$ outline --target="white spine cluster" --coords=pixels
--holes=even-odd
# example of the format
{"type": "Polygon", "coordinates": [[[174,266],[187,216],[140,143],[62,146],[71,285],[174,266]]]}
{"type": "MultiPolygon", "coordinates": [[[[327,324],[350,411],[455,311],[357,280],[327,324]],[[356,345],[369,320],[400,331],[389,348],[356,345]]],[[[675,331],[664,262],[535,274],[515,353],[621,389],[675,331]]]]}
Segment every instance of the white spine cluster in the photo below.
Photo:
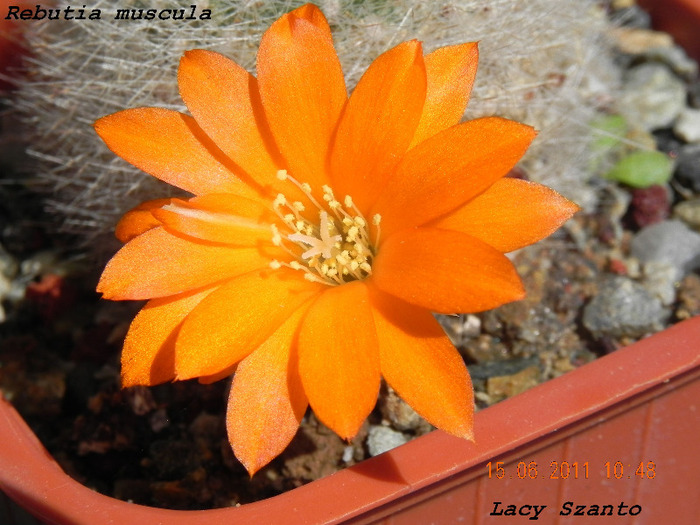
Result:
{"type": "MultiPolygon", "coordinates": [[[[293,7],[287,0],[251,2],[208,0],[198,7],[212,9],[211,21],[114,20],[115,3],[110,0],[95,0],[87,7],[102,10],[102,20],[46,20],[23,24],[29,48],[26,75],[14,103],[28,125],[23,137],[38,165],[38,177],[50,191],[49,203],[62,229],[85,236],[86,244],[97,234],[111,232],[118,217],[136,203],[164,195],[164,186],[113,156],[89,126],[97,118],[129,107],[154,106],[183,110],[175,79],[179,58],[186,49],[203,48],[221,52],[252,71],[261,34],[276,18],[293,7]]],[[[398,42],[415,38],[423,41],[426,52],[445,45],[469,41],[480,41],[480,68],[468,111],[469,118],[493,113],[521,121],[540,129],[540,134],[523,163],[531,179],[548,184],[581,201],[586,182],[581,169],[589,164],[581,160],[592,133],[587,124],[601,98],[616,91],[602,38],[608,25],[595,0],[489,0],[441,0],[433,2],[418,0],[369,1],[321,0],[319,4],[331,23],[335,42],[350,89],[375,57],[398,42]]],[[[119,8],[173,7],[169,1],[123,0],[119,8]]],[[[71,6],[70,0],[58,0],[57,7],[71,6]]]]}

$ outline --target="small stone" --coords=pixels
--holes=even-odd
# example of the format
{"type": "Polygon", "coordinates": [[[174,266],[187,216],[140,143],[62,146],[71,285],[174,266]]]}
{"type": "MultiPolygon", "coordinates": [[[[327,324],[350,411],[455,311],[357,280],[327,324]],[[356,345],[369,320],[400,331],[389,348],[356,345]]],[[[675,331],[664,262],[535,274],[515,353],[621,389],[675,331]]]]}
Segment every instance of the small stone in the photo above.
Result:
{"type": "Polygon", "coordinates": [[[666,153],[672,158],[676,158],[683,147],[686,146],[685,142],[681,140],[673,133],[672,129],[663,129],[657,130],[652,134],[654,141],[653,149],[666,153]]]}
{"type": "Polygon", "coordinates": [[[492,377],[487,380],[486,385],[487,392],[491,399],[495,401],[511,397],[521,393],[537,385],[540,381],[540,369],[536,366],[531,366],[513,375],[492,377]]]}
{"type": "Polygon", "coordinates": [[[673,209],[673,216],[681,220],[689,226],[697,230],[700,230],[700,198],[695,198],[690,200],[679,202],[673,209]]]}
{"type": "Polygon", "coordinates": [[[170,420],[168,416],[167,412],[163,407],[154,411],[148,418],[150,426],[153,432],[157,433],[168,427],[170,424],[170,420]]]}
{"type": "Polygon", "coordinates": [[[222,426],[222,420],[218,415],[202,412],[190,423],[189,430],[194,436],[207,439],[216,439],[220,434],[222,426]]]}
{"type": "Polygon", "coordinates": [[[647,263],[643,267],[643,278],[642,285],[651,293],[658,298],[664,306],[668,306],[675,302],[676,298],[676,291],[678,280],[678,272],[674,265],[664,261],[652,261],[647,263]]]}
{"type": "Polygon", "coordinates": [[[685,87],[682,81],[670,72],[665,65],[653,63],[644,63],[629,70],[620,99],[620,105],[623,112],[630,121],[649,131],[670,126],[685,107],[686,97],[685,87]]]}
{"type": "Polygon", "coordinates": [[[380,410],[384,418],[391,423],[392,427],[399,430],[413,430],[420,426],[422,422],[422,418],[417,414],[413,408],[400,398],[396,392],[392,388],[387,386],[387,394],[381,398],[380,410]]]}
{"type": "Polygon", "coordinates": [[[515,358],[510,360],[486,362],[467,366],[473,380],[487,380],[494,377],[503,376],[513,376],[526,369],[535,366],[539,363],[539,359],[535,356],[524,358],[515,358]]]}
{"type": "Polygon", "coordinates": [[[344,448],[342,457],[342,461],[345,463],[349,463],[353,460],[354,456],[354,447],[350,445],[344,448]]]}
{"type": "Polygon", "coordinates": [[[688,57],[683,48],[676,45],[668,47],[662,46],[653,48],[646,51],[643,55],[646,60],[651,60],[660,62],[666,65],[677,75],[687,80],[693,79],[697,74],[698,70],[698,66],[696,62],[688,57]]]}
{"type": "Polygon", "coordinates": [[[669,314],[663,306],[660,300],[641,285],[625,277],[614,277],[606,282],[600,287],[599,292],[584,309],[583,316],[583,324],[595,338],[611,337],[615,338],[630,337],[638,337],[663,329],[663,324],[669,314]]]}
{"type": "Polygon", "coordinates": [[[689,274],[680,282],[678,293],[678,306],[676,312],[676,317],[680,320],[688,319],[695,316],[700,315],[700,276],[693,274],[689,274]]]}
{"type": "Polygon", "coordinates": [[[405,435],[388,427],[380,425],[372,425],[370,427],[367,439],[367,446],[371,456],[376,456],[406,443],[408,439],[405,435]]]}
{"type": "Polygon", "coordinates": [[[675,135],[689,143],[700,143],[700,109],[685,108],[679,116],[673,128],[675,135]]]}
{"type": "Polygon", "coordinates": [[[646,29],[630,27],[619,27],[612,30],[611,34],[615,40],[616,47],[623,53],[634,55],[641,55],[653,49],[661,47],[669,48],[673,46],[673,38],[667,33],[646,29]]]}
{"type": "Polygon", "coordinates": [[[658,185],[653,185],[647,188],[636,188],[632,190],[631,211],[633,220],[637,225],[640,228],[663,221],[669,216],[670,209],[670,205],[668,192],[664,186],[658,185]]]}
{"type": "Polygon", "coordinates": [[[681,184],[697,193],[700,193],[700,144],[694,144],[680,149],[676,162],[676,166],[675,177],[681,184]]]}
{"type": "Polygon", "coordinates": [[[154,400],[150,389],[141,385],[137,385],[124,390],[124,396],[135,415],[142,416],[147,414],[154,410],[157,406],[154,400]]]}
{"type": "Polygon", "coordinates": [[[682,222],[674,220],[668,220],[644,228],[632,238],[630,247],[631,255],[635,257],[643,264],[647,264],[651,262],[666,262],[674,266],[677,272],[676,280],[680,280],[684,275],[700,267],[700,234],[692,231],[682,222]]]}
{"type": "Polygon", "coordinates": [[[8,252],[4,248],[0,243],[0,277],[4,277],[8,279],[13,279],[17,274],[19,270],[19,264],[15,258],[8,252]]]}

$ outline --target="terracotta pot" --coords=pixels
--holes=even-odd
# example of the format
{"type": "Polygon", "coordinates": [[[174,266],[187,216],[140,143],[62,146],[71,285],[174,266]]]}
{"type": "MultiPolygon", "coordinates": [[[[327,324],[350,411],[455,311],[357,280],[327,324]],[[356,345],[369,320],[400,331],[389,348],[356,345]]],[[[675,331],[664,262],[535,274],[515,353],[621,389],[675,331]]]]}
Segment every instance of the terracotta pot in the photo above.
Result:
{"type": "MultiPolygon", "coordinates": [[[[436,431],[398,448],[330,476],[278,496],[237,508],[200,511],[171,511],[130,504],[98,494],[71,479],[56,464],[9,403],[0,401],[0,486],[8,496],[48,524],[95,525],[115,523],[206,525],[221,523],[373,523],[390,516],[392,524],[477,522],[509,505],[547,505],[541,517],[554,518],[564,505],[613,505],[616,511],[639,511],[644,523],[691,523],[689,516],[700,516],[700,501],[687,491],[697,492],[700,463],[696,440],[700,430],[700,317],[696,317],[477,413],[475,430],[479,440],[476,445],[436,431]]],[[[628,523],[635,518],[618,518],[615,523],[628,523]]]]}
{"type": "MultiPolygon", "coordinates": [[[[587,505],[583,512],[593,512],[591,505],[611,505],[615,523],[696,523],[700,512],[700,454],[697,447],[700,423],[700,317],[693,318],[478,413],[475,421],[478,443],[472,444],[436,431],[400,447],[335,474],[273,498],[235,508],[200,511],[170,511],[126,503],[101,495],[79,484],[64,473],[9,403],[0,398],[0,490],[40,520],[36,521],[6,500],[0,499],[0,524],[40,523],[62,525],[101,525],[121,523],[179,525],[204,525],[242,523],[295,523],[314,524],[347,523],[436,524],[500,522],[513,509],[525,514],[519,519],[533,518],[536,511],[544,524],[563,519],[559,512],[574,514],[578,505],[587,505]]],[[[695,13],[694,27],[700,27],[700,1],[659,2],[643,2],[650,6],[685,6],[695,13]]],[[[589,523],[585,518],[572,523],[589,523]]]]}
{"type": "Polygon", "coordinates": [[[700,40],[699,36],[700,20],[700,0],[674,0],[670,1],[656,0],[638,0],[638,4],[648,11],[652,15],[653,24],[656,29],[670,33],[679,45],[684,46],[689,56],[700,62],[700,40]]]}

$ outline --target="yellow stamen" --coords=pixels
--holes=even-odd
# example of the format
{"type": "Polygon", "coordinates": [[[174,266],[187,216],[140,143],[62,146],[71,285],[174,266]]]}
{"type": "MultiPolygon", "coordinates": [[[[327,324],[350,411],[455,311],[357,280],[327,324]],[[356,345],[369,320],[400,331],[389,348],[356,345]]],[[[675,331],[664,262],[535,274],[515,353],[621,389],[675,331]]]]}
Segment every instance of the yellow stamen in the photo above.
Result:
{"type": "MultiPolygon", "coordinates": [[[[330,285],[338,285],[354,280],[366,279],[372,272],[371,262],[375,254],[367,222],[355,205],[351,196],[346,195],[342,202],[336,200],[332,188],[327,185],[322,186],[322,205],[311,195],[311,186],[307,183],[301,183],[284,170],[277,171],[278,180],[290,182],[304,193],[309,202],[316,206],[318,213],[317,218],[304,214],[306,207],[301,201],[290,202],[283,193],[278,194],[273,203],[273,208],[288,232],[283,234],[275,224],[272,228],[272,241],[276,246],[280,246],[294,257],[289,263],[275,260],[269,264],[273,268],[288,267],[292,269],[302,271],[305,279],[330,285]]],[[[372,221],[376,228],[375,244],[379,231],[379,216],[375,215],[372,221]]]]}

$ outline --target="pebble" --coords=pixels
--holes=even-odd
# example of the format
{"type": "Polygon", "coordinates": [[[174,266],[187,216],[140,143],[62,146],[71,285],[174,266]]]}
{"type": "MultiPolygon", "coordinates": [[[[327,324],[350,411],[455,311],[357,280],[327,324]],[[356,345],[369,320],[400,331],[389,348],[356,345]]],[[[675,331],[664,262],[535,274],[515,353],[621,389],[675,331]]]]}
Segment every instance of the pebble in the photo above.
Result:
{"type": "Polygon", "coordinates": [[[493,361],[470,365],[468,367],[472,380],[487,380],[493,377],[504,376],[512,376],[530,367],[535,366],[539,363],[539,359],[535,356],[524,358],[516,358],[505,361],[493,361]]]}
{"type": "Polygon", "coordinates": [[[1,275],[8,279],[13,279],[17,274],[19,270],[19,264],[17,260],[10,253],[6,251],[4,247],[0,243],[0,275],[1,275]]]}
{"type": "Polygon", "coordinates": [[[619,27],[614,29],[610,32],[615,41],[615,45],[623,53],[634,55],[641,55],[653,49],[663,47],[667,48],[673,46],[673,39],[669,34],[642,28],[628,27],[619,27]]]}
{"type": "Polygon", "coordinates": [[[639,337],[662,329],[669,313],[663,306],[660,300],[649,292],[646,288],[626,277],[614,277],[607,281],[600,287],[599,292],[584,309],[583,316],[583,324],[595,338],[610,337],[616,338],[629,337],[639,337]]]}
{"type": "Polygon", "coordinates": [[[486,390],[492,401],[493,402],[514,396],[523,392],[539,384],[541,372],[538,366],[530,366],[513,375],[492,377],[487,380],[486,385],[486,390]]]}
{"type": "Polygon", "coordinates": [[[369,453],[372,457],[376,456],[406,443],[409,439],[404,434],[382,425],[372,425],[369,429],[367,440],[367,445],[369,453]]]}
{"type": "Polygon", "coordinates": [[[663,221],[669,216],[670,207],[669,196],[666,186],[656,185],[645,188],[632,188],[631,213],[635,223],[640,228],[663,221]]]}
{"type": "Polygon", "coordinates": [[[697,197],[692,199],[678,203],[673,209],[673,216],[679,219],[692,228],[700,231],[700,198],[697,197]]]}
{"type": "Polygon", "coordinates": [[[676,317],[680,320],[685,320],[700,314],[700,276],[694,274],[690,274],[683,279],[679,285],[678,298],[678,306],[675,313],[676,317]]]}
{"type": "Polygon", "coordinates": [[[644,129],[649,131],[670,126],[685,107],[686,97],[685,87],[682,81],[677,77],[664,65],[653,63],[644,63],[629,70],[620,99],[621,109],[628,119],[644,129]]]}
{"type": "Polygon", "coordinates": [[[21,300],[24,296],[24,283],[16,278],[19,271],[19,263],[0,243],[0,323],[6,322],[8,314],[2,302],[15,302],[21,300]]]}
{"type": "Polygon", "coordinates": [[[669,306],[674,303],[676,299],[678,279],[678,271],[673,264],[663,261],[652,261],[644,265],[643,270],[643,279],[641,284],[651,293],[660,300],[664,306],[669,306]]]}
{"type": "Polygon", "coordinates": [[[677,274],[675,279],[679,280],[688,273],[700,267],[700,234],[689,229],[683,222],[676,220],[667,220],[644,228],[633,237],[630,247],[631,255],[635,257],[643,264],[647,264],[651,262],[665,262],[674,266],[677,274]]]}
{"type": "Polygon", "coordinates": [[[683,148],[687,145],[674,134],[672,129],[667,129],[656,130],[653,134],[654,144],[652,147],[662,152],[666,153],[670,156],[675,159],[683,148]]]}
{"type": "Polygon", "coordinates": [[[400,430],[413,430],[419,427],[423,421],[421,417],[416,413],[414,409],[403,400],[398,395],[391,387],[387,386],[386,396],[382,396],[380,403],[380,410],[384,418],[389,421],[394,428],[400,430]]]}
{"type": "Polygon", "coordinates": [[[458,347],[463,345],[466,340],[476,337],[481,333],[481,320],[476,316],[471,314],[463,315],[442,315],[438,314],[436,317],[453,344],[458,347]]]}
{"type": "Polygon", "coordinates": [[[679,151],[676,163],[675,177],[681,184],[697,193],[700,193],[700,144],[696,144],[684,147],[679,151]]]}
{"type": "Polygon", "coordinates": [[[670,47],[658,47],[648,50],[642,55],[646,59],[660,62],[666,65],[677,75],[686,80],[691,80],[698,75],[698,66],[696,62],[688,57],[683,48],[674,45],[670,47]]]}
{"type": "Polygon", "coordinates": [[[673,128],[674,133],[680,138],[689,143],[700,143],[700,109],[685,108],[679,116],[673,128]]]}

